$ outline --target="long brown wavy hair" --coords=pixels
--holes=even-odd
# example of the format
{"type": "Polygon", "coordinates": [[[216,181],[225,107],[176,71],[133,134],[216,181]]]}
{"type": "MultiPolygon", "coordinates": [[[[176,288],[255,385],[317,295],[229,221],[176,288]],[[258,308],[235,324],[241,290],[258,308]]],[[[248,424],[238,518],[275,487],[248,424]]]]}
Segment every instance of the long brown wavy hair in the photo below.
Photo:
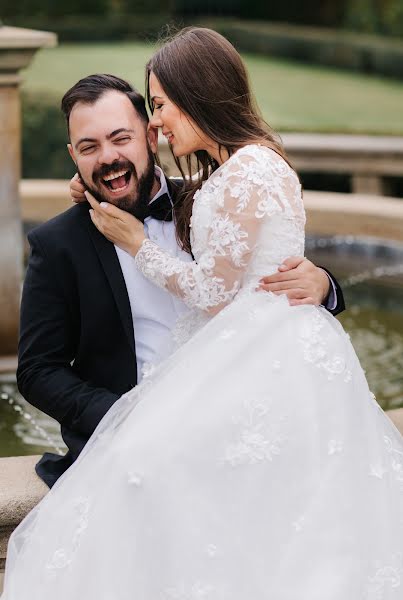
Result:
{"type": "MultiPolygon", "coordinates": [[[[261,116],[252,94],[246,69],[240,55],[229,41],[217,32],[207,28],[187,27],[164,41],[162,45],[152,57],[146,67],[146,97],[149,108],[153,112],[153,104],[150,97],[149,82],[150,73],[153,72],[168,97],[185,114],[212,140],[218,143],[220,154],[224,148],[230,157],[237,149],[248,144],[257,143],[268,146],[289,162],[279,138],[261,116]]],[[[186,251],[190,252],[190,222],[194,193],[219,165],[205,150],[200,150],[191,155],[184,156],[187,174],[180,159],[174,156],[175,161],[183,177],[184,183],[183,190],[174,209],[177,237],[178,241],[186,251]],[[195,162],[198,175],[192,179],[192,164],[194,170],[195,162]]]]}

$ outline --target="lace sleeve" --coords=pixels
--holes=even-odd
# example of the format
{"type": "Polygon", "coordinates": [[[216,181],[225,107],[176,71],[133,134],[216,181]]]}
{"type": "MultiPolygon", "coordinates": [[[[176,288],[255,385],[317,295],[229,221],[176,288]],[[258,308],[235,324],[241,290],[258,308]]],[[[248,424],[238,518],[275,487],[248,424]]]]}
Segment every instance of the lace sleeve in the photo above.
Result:
{"type": "MultiPolygon", "coordinates": [[[[214,216],[209,227],[207,243],[197,262],[186,263],[170,255],[150,240],[145,240],[135,258],[136,265],[148,279],[179,297],[190,307],[196,307],[212,314],[216,313],[230,303],[240,288],[243,275],[251,258],[257,241],[264,216],[283,211],[282,197],[284,193],[282,177],[275,177],[268,164],[267,151],[262,158],[262,148],[258,154],[245,148],[234,155],[222,168],[218,186],[211,198],[215,206],[214,216]]],[[[271,160],[285,165],[288,174],[296,175],[278,155],[270,151],[276,157],[271,160]]]]}

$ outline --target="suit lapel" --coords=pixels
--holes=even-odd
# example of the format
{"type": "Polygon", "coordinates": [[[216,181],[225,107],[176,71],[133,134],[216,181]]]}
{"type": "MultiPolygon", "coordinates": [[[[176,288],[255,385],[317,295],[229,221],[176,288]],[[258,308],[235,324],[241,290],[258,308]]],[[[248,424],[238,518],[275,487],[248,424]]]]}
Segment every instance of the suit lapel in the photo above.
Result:
{"type": "Polygon", "coordinates": [[[88,230],[103,269],[110,285],[130,347],[135,357],[135,348],[132,315],[128,294],[120,264],[114,245],[105,238],[96,228],[88,218],[88,230]]]}

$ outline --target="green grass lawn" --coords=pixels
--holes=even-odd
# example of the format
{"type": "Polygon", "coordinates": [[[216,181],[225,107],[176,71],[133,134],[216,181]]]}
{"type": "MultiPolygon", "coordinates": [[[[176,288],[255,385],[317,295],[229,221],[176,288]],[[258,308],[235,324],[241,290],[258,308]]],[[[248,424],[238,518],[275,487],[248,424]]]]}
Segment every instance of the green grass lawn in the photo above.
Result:
{"type": "MultiPolygon", "coordinates": [[[[287,131],[348,132],[397,135],[403,135],[403,82],[389,80],[314,66],[307,66],[291,62],[245,54],[245,58],[259,105],[266,119],[275,129],[287,131]]],[[[59,99],[65,91],[81,77],[94,72],[108,72],[124,77],[136,85],[140,91],[144,91],[144,65],[153,52],[153,46],[139,43],[124,43],[120,44],[64,44],[54,49],[43,50],[38,53],[29,69],[25,73],[24,90],[54,95],[59,99]]]]}

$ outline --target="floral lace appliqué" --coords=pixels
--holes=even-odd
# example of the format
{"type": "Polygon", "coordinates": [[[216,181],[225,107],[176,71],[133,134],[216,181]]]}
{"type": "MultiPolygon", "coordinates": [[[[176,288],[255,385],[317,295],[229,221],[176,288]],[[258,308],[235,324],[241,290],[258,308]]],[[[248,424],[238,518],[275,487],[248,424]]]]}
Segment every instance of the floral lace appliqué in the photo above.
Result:
{"type": "Polygon", "coordinates": [[[249,250],[248,244],[242,239],[248,239],[248,234],[241,229],[241,224],[230,221],[229,214],[223,217],[219,217],[213,222],[211,227],[210,244],[213,255],[217,255],[225,256],[227,249],[229,252],[232,260],[235,266],[240,267],[244,264],[242,260],[243,255],[249,250]]]}
{"type": "Polygon", "coordinates": [[[387,564],[377,561],[374,567],[374,573],[368,577],[368,584],[364,600],[380,600],[396,598],[396,600],[402,598],[403,592],[402,588],[403,570],[403,563],[402,556],[400,553],[392,556],[390,561],[387,564]]]}
{"type": "Polygon", "coordinates": [[[248,464],[250,465],[265,461],[271,462],[275,456],[279,455],[285,439],[283,431],[286,415],[283,415],[277,423],[272,421],[270,409],[270,403],[267,399],[257,398],[245,400],[243,413],[233,418],[234,424],[240,428],[238,440],[227,445],[225,450],[223,462],[229,463],[233,466],[248,464]]]}
{"type": "Polygon", "coordinates": [[[73,562],[74,556],[80,545],[81,539],[83,534],[87,528],[88,524],[88,517],[90,509],[90,502],[88,498],[84,497],[80,497],[74,501],[73,510],[76,522],[76,526],[72,536],[71,540],[67,545],[56,550],[47,564],[46,563],[47,574],[53,577],[56,576],[57,571],[66,568],[73,562]]]}
{"type": "Polygon", "coordinates": [[[328,443],[328,455],[330,456],[338,454],[341,454],[343,451],[343,441],[339,439],[330,439],[328,443]]]}
{"type": "Polygon", "coordinates": [[[197,582],[192,585],[188,586],[184,583],[174,587],[167,589],[164,595],[164,600],[209,600],[213,597],[214,589],[210,584],[204,584],[197,582]]]}
{"type": "Polygon", "coordinates": [[[336,376],[343,376],[346,383],[351,381],[351,375],[346,365],[345,357],[336,355],[330,355],[327,346],[326,342],[321,334],[321,330],[323,329],[325,322],[323,315],[318,311],[306,318],[300,332],[299,336],[302,346],[304,359],[321,370],[326,374],[328,380],[332,380],[336,376]]]}

